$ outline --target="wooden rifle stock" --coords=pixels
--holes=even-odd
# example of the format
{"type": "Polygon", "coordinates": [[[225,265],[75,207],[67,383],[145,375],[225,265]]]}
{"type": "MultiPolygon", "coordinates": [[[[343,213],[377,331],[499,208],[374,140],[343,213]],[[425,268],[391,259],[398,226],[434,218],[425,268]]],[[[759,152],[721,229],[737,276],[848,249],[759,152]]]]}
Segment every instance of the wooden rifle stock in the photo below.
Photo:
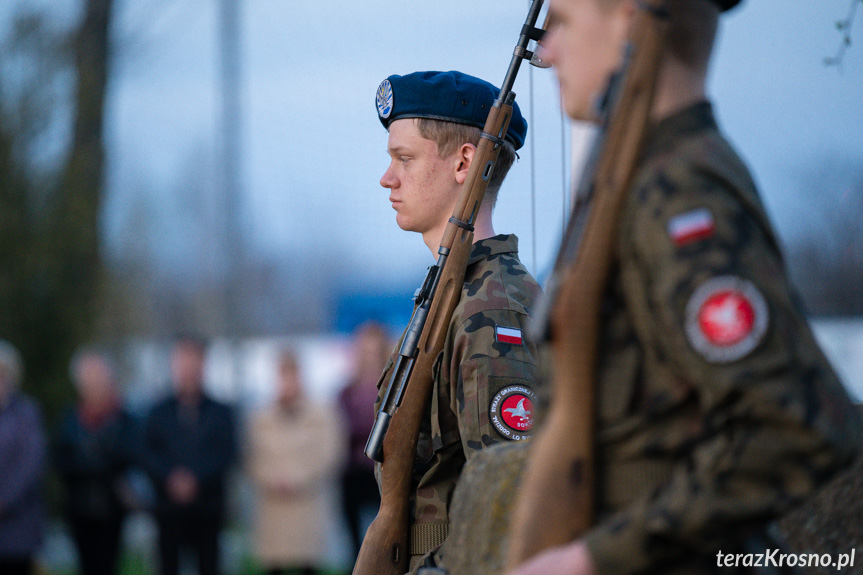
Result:
{"type": "Polygon", "coordinates": [[[582,236],[576,217],[572,217],[555,266],[555,275],[549,283],[559,286],[552,302],[547,328],[553,355],[553,400],[545,422],[534,440],[514,513],[507,564],[514,566],[547,548],[572,541],[584,533],[594,522],[595,479],[594,448],[596,366],[601,309],[614,256],[618,219],[638,163],[649,120],[667,25],[667,14],[664,0],[645,0],[633,21],[626,60],[618,88],[610,89],[604,134],[598,139],[599,153],[591,167],[596,171],[581,180],[593,197],[582,236]]]}
{"type": "MultiPolygon", "coordinates": [[[[473,243],[473,223],[481,205],[511,120],[515,95],[512,89],[522,59],[530,59],[533,55],[527,48],[531,40],[538,40],[542,32],[534,28],[543,0],[533,0],[499,95],[489,113],[478,145],[452,215],[445,229],[439,250],[439,276],[429,285],[431,303],[417,343],[416,354],[402,393],[391,393],[397,377],[392,378],[385,397],[392,397],[393,406],[382,405],[377,420],[385,409],[390,409],[388,429],[382,439],[382,458],[380,470],[381,502],[379,512],[366,533],[353,571],[353,575],[402,575],[408,570],[409,550],[409,505],[418,437],[422,420],[427,411],[433,387],[433,365],[443,348],[452,315],[461,297],[467,265],[473,243]]],[[[380,433],[373,429],[369,444],[378,444],[380,433]]],[[[366,454],[375,454],[374,445],[367,445],[366,454]]]]}
{"type": "Polygon", "coordinates": [[[401,404],[393,416],[383,443],[383,461],[380,468],[381,502],[378,514],[366,532],[354,570],[354,575],[403,575],[408,569],[409,498],[412,486],[412,472],[421,420],[427,410],[433,383],[432,366],[443,346],[451,316],[459,300],[472,244],[473,232],[465,229],[458,229],[452,236],[454,240],[439,281],[439,292],[433,301],[419,344],[419,351],[401,404]]]}

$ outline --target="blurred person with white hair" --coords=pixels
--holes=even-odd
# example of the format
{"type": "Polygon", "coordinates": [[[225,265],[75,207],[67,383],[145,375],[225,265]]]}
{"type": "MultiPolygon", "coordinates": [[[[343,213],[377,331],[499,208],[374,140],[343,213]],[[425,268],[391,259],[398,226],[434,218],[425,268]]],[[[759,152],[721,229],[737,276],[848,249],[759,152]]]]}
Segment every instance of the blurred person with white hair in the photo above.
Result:
{"type": "Polygon", "coordinates": [[[135,432],[132,417],[123,410],[118,392],[116,370],[113,362],[107,353],[96,348],[83,348],[74,355],[70,367],[70,373],[78,398],[76,404],[68,409],[63,418],[57,433],[55,463],[66,490],[65,513],[78,552],[80,575],[112,575],[117,572],[117,565],[123,521],[132,503],[131,489],[127,481],[127,473],[134,459],[135,432]]]}
{"type": "Polygon", "coordinates": [[[45,441],[40,410],[35,402],[19,390],[23,372],[23,364],[20,354],[14,346],[5,340],[0,340],[0,572],[4,575],[29,575],[33,570],[33,558],[40,547],[43,539],[45,523],[45,515],[42,490],[45,466],[45,441]]]}

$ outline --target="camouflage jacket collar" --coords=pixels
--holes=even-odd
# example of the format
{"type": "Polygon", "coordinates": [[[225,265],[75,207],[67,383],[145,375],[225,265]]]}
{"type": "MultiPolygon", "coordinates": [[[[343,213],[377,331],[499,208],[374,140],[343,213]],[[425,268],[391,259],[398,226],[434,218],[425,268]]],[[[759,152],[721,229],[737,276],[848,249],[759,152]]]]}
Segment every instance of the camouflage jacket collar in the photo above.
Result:
{"type": "Polygon", "coordinates": [[[718,130],[711,103],[707,101],[700,101],[663,119],[653,126],[647,138],[644,157],[650,157],[655,156],[668,150],[680,142],[681,138],[707,130],[718,130]]]}
{"type": "Polygon", "coordinates": [[[512,234],[507,235],[500,234],[493,237],[481,240],[474,243],[472,247],[470,258],[468,262],[469,266],[492,256],[507,253],[518,253],[518,239],[516,235],[512,234]]]}

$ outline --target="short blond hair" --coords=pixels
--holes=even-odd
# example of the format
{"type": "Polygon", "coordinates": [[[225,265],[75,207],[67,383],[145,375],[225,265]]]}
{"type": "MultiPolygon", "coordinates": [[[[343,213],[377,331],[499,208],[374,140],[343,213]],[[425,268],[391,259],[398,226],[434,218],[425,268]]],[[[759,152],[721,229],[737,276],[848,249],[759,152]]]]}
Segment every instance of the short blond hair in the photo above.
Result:
{"type": "MultiPolygon", "coordinates": [[[[421,136],[435,143],[439,158],[445,158],[456,152],[463,144],[468,143],[478,147],[482,133],[479,128],[453,122],[426,118],[417,118],[416,124],[421,136]]],[[[486,198],[494,208],[499,190],[516,156],[514,147],[509,141],[505,141],[489,182],[486,194],[486,198]]]]}

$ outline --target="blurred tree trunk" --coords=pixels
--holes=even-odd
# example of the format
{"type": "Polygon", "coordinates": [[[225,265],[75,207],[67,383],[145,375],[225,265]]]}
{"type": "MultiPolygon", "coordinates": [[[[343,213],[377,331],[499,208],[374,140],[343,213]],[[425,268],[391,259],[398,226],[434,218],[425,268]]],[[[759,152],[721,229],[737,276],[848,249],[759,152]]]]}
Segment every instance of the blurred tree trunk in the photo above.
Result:
{"type": "Polygon", "coordinates": [[[102,267],[100,252],[98,223],[104,184],[103,170],[104,158],[103,124],[105,95],[107,90],[109,55],[109,25],[113,0],[86,0],[85,16],[74,42],[75,66],[77,85],[75,94],[73,135],[68,157],[53,204],[51,218],[51,247],[58,262],[58,299],[61,323],[69,326],[69,334],[76,344],[92,336],[96,301],[100,291],[102,267]]]}
{"type": "Polygon", "coordinates": [[[15,161],[12,137],[0,127],[0,302],[0,324],[3,338],[23,332],[26,324],[23,320],[21,306],[23,302],[17,295],[28,282],[28,259],[26,250],[32,243],[31,223],[28,217],[28,186],[15,161]]]}
{"type": "MultiPolygon", "coordinates": [[[[109,60],[109,24],[114,0],[84,0],[84,17],[79,27],[73,31],[67,51],[76,85],[71,103],[73,121],[72,138],[56,177],[37,172],[26,160],[27,131],[41,128],[9,122],[0,125],[0,299],[0,337],[8,338],[21,350],[26,364],[25,387],[39,399],[51,421],[71,395],[68,376],[68,362],[75,348],[90,341],[94,334],[96,308],[102,285],[102,263],[100,253],[99,215],[104,184],[103,171],[104,160],[103,123],[109,60]]],[[[51,38],[42,37],[20,48],[38,60],[57,61],[67,55],[53,51],[51,38]]],[[[22,105],[26,108],[52,105],[37,98],[22,105]]],[[[47,30],[36,27],[34,34],[48,34],[47,30]]],[[[49,90],[36,82],[36,90],[49,90]]],[[[39,117],[45,113],[37,109],[33,115],[39,117]]]]}
{"type": "Polygon", "coordinates": [[[53,360],[54,374],[47,375],[65,376],[68,359],[76,347],[92,339],[97,305],[101,291],[103,267],[100,252],[99,217],[104,186],[104,105],[108,79],[110,17],[114,0],[85,0],[84,18],[73,40],[74,68],[77,81],[73,104],[74,122],[71,145],[48,217],[49,232],[45,237],[50,255],[47,261],[53,262],[51,307],[56,314],[53,323],[57,332],[44,334],[48,342],[56,342],[53,360]]]}

